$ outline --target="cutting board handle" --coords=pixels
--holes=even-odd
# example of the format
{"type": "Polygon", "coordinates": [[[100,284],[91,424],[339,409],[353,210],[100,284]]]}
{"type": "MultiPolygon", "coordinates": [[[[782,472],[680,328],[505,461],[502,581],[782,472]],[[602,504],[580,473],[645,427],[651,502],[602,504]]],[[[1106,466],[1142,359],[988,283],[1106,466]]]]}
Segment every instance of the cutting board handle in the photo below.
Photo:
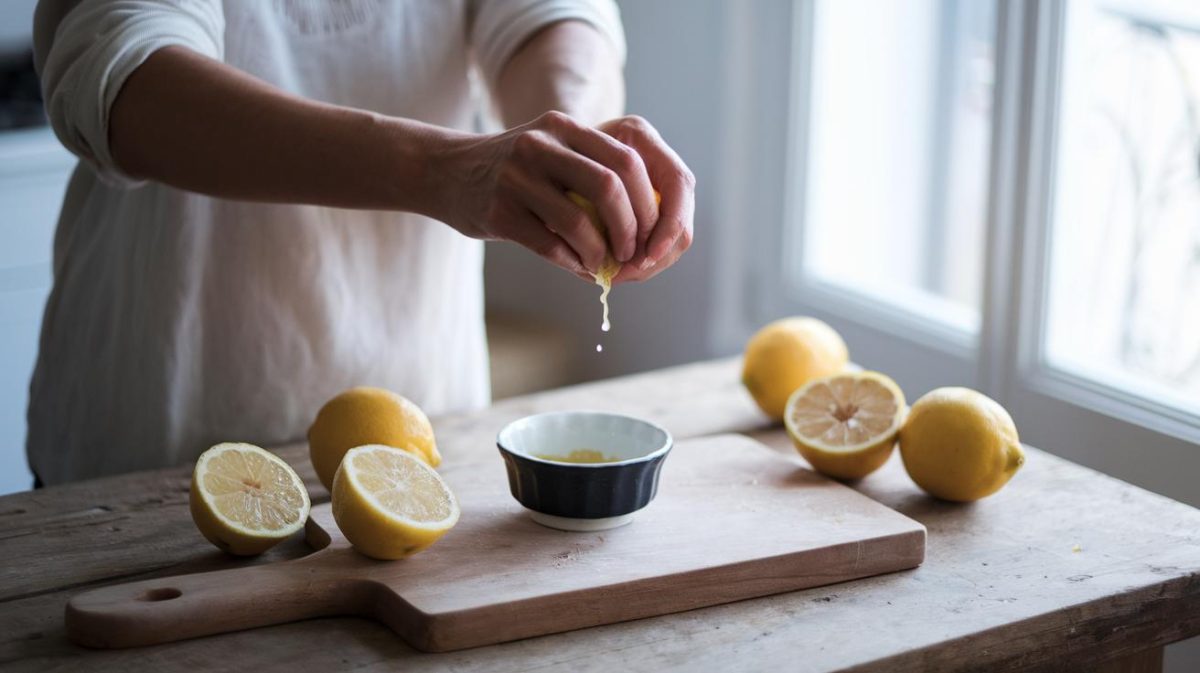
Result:
{"type": "Polygon", "coordinates": [[[68,637],[77,644],[95,648],[118,648],[142,646],[335,614],[355,614],[362,593],[359,581],[338,578],[325,559],[333,551],[319,551],[307,557],[293,561],[149,580],[100,588],[72,597],[66,608],[65,622],[68,637]]]}

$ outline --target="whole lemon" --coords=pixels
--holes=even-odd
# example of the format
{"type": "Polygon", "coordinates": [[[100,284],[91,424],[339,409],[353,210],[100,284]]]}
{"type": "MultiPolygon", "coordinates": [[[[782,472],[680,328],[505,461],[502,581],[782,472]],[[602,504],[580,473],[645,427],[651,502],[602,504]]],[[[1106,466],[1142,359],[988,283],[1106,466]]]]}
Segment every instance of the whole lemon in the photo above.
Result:
{"type": "Polygon", "coordinates": [[[776,420],[782,420],[787,401],[793,392],[813,380],[838,373],[844,369],[849,359],[847,346],[839,334],[825,322],[810,317],[792,317],[773,322],[760,329],[748,342],[744,353],[742,383],[764,413],[776,420]]]}
{"type": "Polygon", "coordinates": [[[385,389],[369,387],[357,387],[344,391],[330,400],[321,408],[308,432],[310,458],[316,473],[327,489],[332,487],[335,473],[346,452],[355,447],[374,444],[388,446],[408,451],[432,467],[437,467],[441,461],[430,420],[417,405],[401,395],[385,389]]]}
{"type": "Polygon", "coordinates": [[[977,391],[959,387],[946,387],[933,390],[922,397],[913,405],[899,435],[899,448],[906,470],[917,485],[933,496],[951,501],[970,502],[991,495],[1007,483],[1024,462],[1025,458],[1013,420],[1001,405],[977,391]]]}

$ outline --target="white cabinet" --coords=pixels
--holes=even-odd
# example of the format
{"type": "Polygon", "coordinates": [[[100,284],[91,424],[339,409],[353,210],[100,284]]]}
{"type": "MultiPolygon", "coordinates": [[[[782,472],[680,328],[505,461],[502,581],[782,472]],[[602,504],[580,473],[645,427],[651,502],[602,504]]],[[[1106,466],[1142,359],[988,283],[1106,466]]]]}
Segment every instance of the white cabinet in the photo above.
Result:
{"type": "Polygon", "coordinates": [[[26,413],[29,380],[35,361],[43,309],[52,281],[51,261],[53,235],[67,182],[76,161],[58,142],[49,129],[0,132],[0,494],[29,489],[32,481],[25,459],[26,413]]]}

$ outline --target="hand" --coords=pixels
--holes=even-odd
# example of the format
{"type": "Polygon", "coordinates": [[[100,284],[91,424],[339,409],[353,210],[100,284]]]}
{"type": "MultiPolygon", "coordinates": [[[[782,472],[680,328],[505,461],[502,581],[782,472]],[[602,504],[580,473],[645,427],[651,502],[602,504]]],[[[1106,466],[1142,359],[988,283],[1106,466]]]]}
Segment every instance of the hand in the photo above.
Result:
{"type": "MultiPolygon", "coordinates": [[[[514,241],[552,263],[590,281],[610,248],[621,263],[635,259],[659,217],[650,172],[635,147],[619,141],[613,134],[586,127],[563,113],[551,111],[528,123],[496,135],[465,137],[440,158],[449,179],[441,215],[448,225],[473,238],[514,241]],[[608,233],[607,241],[597,232],[582,209],[567,198],[566,191],[575,191],[594,203],[608,233]]],[[[681,201],[677,184],[671,193],[675,203],[681,201]]],[[[692,222],[688,205],[687,226],[692,222]]],[[[663,192],[664,205],[669,193],[663,192]]]]}
{"type": "Polygon", "coordinates": [[[651,124],[639,116],[626,116],[600,124],[598,128],[637,152],[643,162],[652,183],[662,196],[658,216],[649,227],[639,227],[637,254],[624,266],[613,282],[640,281],[650,278],[671,266],[691,245],[693,238],[693,220],[695,204],[695,178],[681,158],[670,148],[651,124]]]}

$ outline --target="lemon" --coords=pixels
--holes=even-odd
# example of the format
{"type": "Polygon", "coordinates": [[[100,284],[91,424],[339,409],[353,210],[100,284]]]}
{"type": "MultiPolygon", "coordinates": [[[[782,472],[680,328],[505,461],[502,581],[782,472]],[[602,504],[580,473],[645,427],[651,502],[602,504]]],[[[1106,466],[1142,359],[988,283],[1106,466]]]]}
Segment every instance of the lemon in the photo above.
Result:
{"type": "Polygon", "coordinates": [[[392,560],[407,557],[432,545],[457,523],[460,511],[453,494],[437,472],[412,454],[383,445],[366,445],[349,450],[337,471],[332,487],[332,512],[340,530],[350,543],[362,553],[375,559],[392,560]]]}
{"type": "Polygon", "coordinates": [[[1021,466],[1025,459],[1014,423],[1005,408],[978,391],[957,387],[933,389],[915,403],[899,435],[900,452],[907,471],[916,484],[931,495],[947,500],[969,502],[988,496],[1003,487],[1021,466]]]}
{"type": "Polygon", "coordinates": [[[304,484],[292,468],[283,460],[259,447],[240,443],[221,443],[207,450],[199,458],[194,469],[190,493],[190,509],[194,522],[204,537],[223,550],[238,555],[252,555],[261,553],[300,530],[304,525],[309,513],[310,500],[304,484]]]}
{"type": "Polygon", "coordinates": [[[891,378],[876,372],[850,372],[811,381],[796,391],[788,400],[784,417],[786,428],[798,451],[818,472],[841,479],[859,479],[878,469],[890,456],[906,412],[904,394],[891,378]]]}
{"type": "Polygon", "coordinates": [[[760,329],[749,341],[744,352],[742,382],[760,408],[769,416],[776,420],[783,419],[785,405],[793,392],[810,381],[843,371],[848,361],[848,350],[841,336],[827,324],[814,318],[804,317],[792,317],[773,322],[760,329]]]}
{"type": "MultiPolygon", "coordinates": [[[[601,289],[600,301],[603,308],[601,331],[608,331],[610,326],[608,297],[612,287],[612,280],[621,271],[621,266],[612,255],[610,248],[606,248],[605,256],[600,267],[593,276],[595,282],[601,289]]],[[[588,199],[573,191],[569,191],[565,194],[571,201],[585,212],[594,228],[607,243],[607,228],[599,218],[599,214],[594,204],[588,199]]],[[[661,203],[661,194],[655,189],[654,194],[657,203],[661,203]]]]}
{"type": "Polygon", "coordinates": [[[436,468],[441,462],[431,423],[422,410],[414,403],[400,395],[386,389],[367,387],[356,387],[343,392],[331,399],[321,408],[308,432],[310,458],[317,475],[326,489],[331,489],[335,473],[346,452],[355,447],[370,444],[381,444],[409,451],[431,466],[436,468]]]}

